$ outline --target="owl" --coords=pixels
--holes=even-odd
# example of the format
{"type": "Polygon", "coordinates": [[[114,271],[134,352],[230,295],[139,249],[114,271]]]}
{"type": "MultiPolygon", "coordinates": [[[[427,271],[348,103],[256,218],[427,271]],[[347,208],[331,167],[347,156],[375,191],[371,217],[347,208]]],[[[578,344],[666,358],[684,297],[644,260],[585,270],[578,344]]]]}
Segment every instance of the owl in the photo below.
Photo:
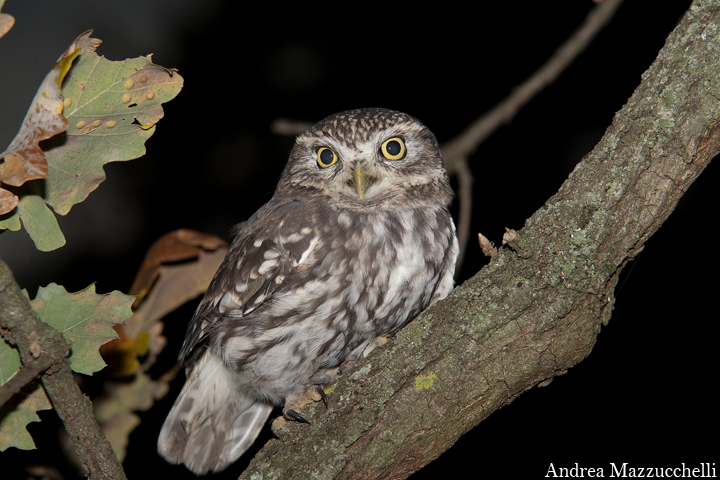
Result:
{"type": "Polygon", "coordinates": [[[454,224],[448,207],[454,197],[435,137],[422,123],[407,114],[384,109],[361,109],[342,112],[326,118],[298,137],[272,199],[246,221],[235,228],[235,238],[188,327],[180,358],[186,368],[186,382],[164,424],[158,440],[158,450],[170,463],[183,463],[196,474],[223,470],[251,446],[275,406],[283,406],[282,413],[271,425],[276,432],[287,420],[306,421],[299,412],[304,405],[321,399],[327,403],[323,389],[348,367],[452,290],[458,247],[454,224]]]}

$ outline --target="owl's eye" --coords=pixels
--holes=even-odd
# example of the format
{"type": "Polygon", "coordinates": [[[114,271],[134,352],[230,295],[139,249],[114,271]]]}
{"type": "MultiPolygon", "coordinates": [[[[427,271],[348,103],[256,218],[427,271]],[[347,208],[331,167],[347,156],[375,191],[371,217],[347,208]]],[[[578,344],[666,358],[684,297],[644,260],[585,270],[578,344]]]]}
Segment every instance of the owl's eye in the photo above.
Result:
{"type": "Polygon", "coordinates": [[[381,149],[381,153],[386,159],[391,160],[397,160],[401,159],[405,156],[406,150],[405,144],[402,139],[397,137],[394,137],[387,140],[382,144],[381,149]]]}
{"type": "Polygon", "coordinates": [[[331,166],[337,162],[338,158],[337,154],[332,150],[326,147],[323,147],[318,150],[317,155],[317,159],[318,165],[322,168],[326,168],[331,166]]]}

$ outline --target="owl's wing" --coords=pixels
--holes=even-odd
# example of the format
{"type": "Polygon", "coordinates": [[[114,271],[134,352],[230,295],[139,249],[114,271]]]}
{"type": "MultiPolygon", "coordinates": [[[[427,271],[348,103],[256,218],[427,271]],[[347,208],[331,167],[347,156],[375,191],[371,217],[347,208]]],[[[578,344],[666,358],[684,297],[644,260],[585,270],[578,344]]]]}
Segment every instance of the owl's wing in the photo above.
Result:
{"type": "Polygon", "coordinates": [[[236,236],[223,262],[218,270],[188,327],[188,332],[179,358],[184,362],[193,361],[200,353],[198,347],[206,342],[211,331],[224,317],[243,318],[261,305],[281,287],[292,270],[304,262],[318,243],[319,236],[315,229],[305,226],[306,220],[303,215],[303,203],[299,201],[273,199],[245,222],[236,227],[236,236]]]}

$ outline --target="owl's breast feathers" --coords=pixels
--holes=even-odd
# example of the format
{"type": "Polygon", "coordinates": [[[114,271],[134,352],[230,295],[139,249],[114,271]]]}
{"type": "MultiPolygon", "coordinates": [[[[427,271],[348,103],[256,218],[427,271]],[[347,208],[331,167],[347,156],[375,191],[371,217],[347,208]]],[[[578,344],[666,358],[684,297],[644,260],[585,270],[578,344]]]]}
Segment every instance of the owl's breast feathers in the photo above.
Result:
{"type": "MultiPolygon", "coordinates": [[[[377,336],[394,332],[430,305],[445,296],[452,288],[455,259],[458,250],[452,218],[445,207],[372,209],[365,212],[342,210],[321,200],[287,200],[273,199],[237,229],[237,235],[191,323],[181,357],[192,364],[204,350],[202,344],[215,350],[235,372],[248,368],[252,371],[254,387],[263,389],[290,382],[287,388],[309,378],[318,368],[337,367],[353,349],[360,348],[377,336]]],[[[261,396],[276,398],[273,394],[260,392],[261,396]]]]}

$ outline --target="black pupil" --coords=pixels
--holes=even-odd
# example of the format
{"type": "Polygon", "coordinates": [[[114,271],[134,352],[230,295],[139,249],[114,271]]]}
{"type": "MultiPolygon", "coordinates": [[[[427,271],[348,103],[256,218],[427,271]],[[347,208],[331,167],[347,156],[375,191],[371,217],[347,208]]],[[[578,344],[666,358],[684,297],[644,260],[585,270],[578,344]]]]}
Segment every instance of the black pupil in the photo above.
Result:
{"type": "Polygon", "coordinates": [[[390,156],[396,156],[400,154],[402,149],[400,144],[398,141],[394,140],[389,142],[388,142],[386,146],[386,150],[390,156]]]}
{"type": "Polygon", "coordinates": [[[320,154],[320,160],[323,165],[327,165],[331,163],[332,163],[333,159],[334,156],[332,151],[328,149],[324,149],[320,154]]]}

